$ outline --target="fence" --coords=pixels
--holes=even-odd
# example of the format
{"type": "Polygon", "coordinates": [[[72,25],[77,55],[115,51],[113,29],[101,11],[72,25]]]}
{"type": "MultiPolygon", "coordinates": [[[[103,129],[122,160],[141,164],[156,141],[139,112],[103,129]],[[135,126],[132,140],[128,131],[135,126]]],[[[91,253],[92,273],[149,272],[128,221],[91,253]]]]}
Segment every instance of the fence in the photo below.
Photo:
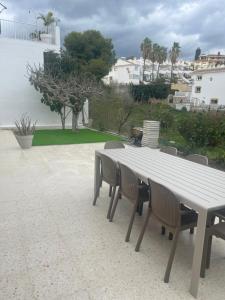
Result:
{"type": "Polygon", "coordinates": [[[28,40],[34,41],[45,42],[52,44],[55,44],[55,25],[54,23],[50,25],[47,27],[43,25],[37,24],[30,24],[2,19],[0,19],[0,37],[15,39],[28,40]],[[46,34],[49,34],[48,38],[46,38],[46,34]]]}

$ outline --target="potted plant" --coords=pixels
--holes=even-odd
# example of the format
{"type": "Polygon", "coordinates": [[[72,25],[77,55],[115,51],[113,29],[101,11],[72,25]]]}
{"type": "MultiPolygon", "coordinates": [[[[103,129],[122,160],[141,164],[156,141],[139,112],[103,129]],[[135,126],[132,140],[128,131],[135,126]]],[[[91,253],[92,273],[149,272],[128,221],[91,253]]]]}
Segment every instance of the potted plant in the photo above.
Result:
{"type": "Polygon", "coordinates": [[[36,30],[33,32],[31,32],[29,36],[31,40],[36,41],[40,41],[41,40],[40,37],[41,32],[36,30]]]}
{"type": "Polygon", "coordinates": [[[35,129],[36,123],[35,121],[32,125],[32,123],[30,118],[24,114],[19,121],[15,121],[16,128],[15,135],[16,138],[18,142],[22,149],[26,149],[31,148],[32,144],[33,137],[35,129]]]}
{"type": "Polygon", "coordinates": [[[43,21],[44,25],[46,28],[46,32],[41,33],[40,36],[40,37],[42,41],[47,43],[50,44],[52,40],[52,34],[49,33],[49,26],[55,22],[56,21],[54,17],[52,12],[48,12],[47,15],[41,14],[37,18],[37,19],[41,19],[43,21]]]}

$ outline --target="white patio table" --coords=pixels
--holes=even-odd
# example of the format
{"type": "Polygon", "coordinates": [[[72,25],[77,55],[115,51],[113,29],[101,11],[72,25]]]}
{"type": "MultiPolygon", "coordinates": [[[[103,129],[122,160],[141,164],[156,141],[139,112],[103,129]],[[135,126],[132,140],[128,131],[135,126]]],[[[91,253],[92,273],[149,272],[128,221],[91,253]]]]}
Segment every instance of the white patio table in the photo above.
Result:
{"type": "Polygon", "coordinates": [[[203,248],[207,216],[208,212],[225,207],[225,172],[220,171],[207,166],[202,165],[152,149],[145,147],[138,148],[132,147],[127,147],[124,149],[115,149],[99,150],[95,152],[95,192],[99,183],[100,165],[100,154],[106,155],[115,161],[125,164],[133,170],[138,176],[142,180],[147,183],[148,178],[153,180],[165,186],[175,193],[182,203],[195,210],[199,213],[198,217],[197,230],[195,238],[195,247],[192,266],[192,271],[190,289],[190,293],[195,297],[197,297],[203,248]]]}

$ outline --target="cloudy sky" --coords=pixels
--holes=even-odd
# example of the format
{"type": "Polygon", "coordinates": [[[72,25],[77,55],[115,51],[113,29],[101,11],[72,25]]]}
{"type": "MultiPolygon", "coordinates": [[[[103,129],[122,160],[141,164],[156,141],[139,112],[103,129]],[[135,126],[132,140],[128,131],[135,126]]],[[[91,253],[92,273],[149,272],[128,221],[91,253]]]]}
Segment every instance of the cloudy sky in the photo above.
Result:
{"type": "Polygon", "coordinates": [[[35,17],[40,13],[44,13],[50,10],[61,20],[61,27],[63,36],[67,33],[73,31],[81,31],[89,29],[94,29],[99,30],[107,37],[112,38],[116,50],[117,56],[140,56],[140,44],[143,38],[147,36],[156,42],[169,48],[174,41],[179,42],[182,48],[182,56],[185,58],[193,58],[196,47],[200,46],[204,53],[215,52],[225,52],[225,0],[116,0],[10,0],[0,0],[8,9],[1,14],[0,18],[6,18],[35,23],[35,17]]]}

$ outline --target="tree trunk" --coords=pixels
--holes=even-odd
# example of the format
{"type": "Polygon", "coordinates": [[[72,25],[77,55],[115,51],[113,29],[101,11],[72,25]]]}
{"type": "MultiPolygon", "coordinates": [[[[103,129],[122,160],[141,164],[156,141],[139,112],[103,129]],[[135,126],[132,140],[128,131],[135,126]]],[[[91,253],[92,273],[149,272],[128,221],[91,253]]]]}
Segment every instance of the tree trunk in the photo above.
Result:
{"type": "Polygon", "coordinates": [[[65,129],[65,125],[66,115],[65,117],[66,110],[65,105],[61,111],[60,118],[61,116],[62,129],[64,130],[65,129]]]}
{"type": "Polygon", "coordinates": [[[78,113],[73,111],[72,114],[72,130],[73,132],[77,132],[78,130],[78,118],[79,114],[78,113]]]}
{"type": "Polygon", "coordinates": [[[154,63],[152,63],[152,81],[154,81],[154,63]]]}
{"type": "Polygon", "coordinates": [[[142,81],[144,82],[145,66],[146,60],[146,59],[144,59],[143,68],[142,81]]]}
{"type": "Polygon", "coordinates": [[[83,127],[85,124],[85,119],[84,110],[84,106],[83,104],[82,111],[82,121],[83,127]]]}
{"type": "Polygon", "coordinates": [[[158,80],[159,74],[160,64],[158,64],[157,77],[158,80]]]}
{"type": "Polygon", "coordinates": [[[172,84],[173,76],[173,62],[171,65],[171,77],[170,81],[172,84]]]}

